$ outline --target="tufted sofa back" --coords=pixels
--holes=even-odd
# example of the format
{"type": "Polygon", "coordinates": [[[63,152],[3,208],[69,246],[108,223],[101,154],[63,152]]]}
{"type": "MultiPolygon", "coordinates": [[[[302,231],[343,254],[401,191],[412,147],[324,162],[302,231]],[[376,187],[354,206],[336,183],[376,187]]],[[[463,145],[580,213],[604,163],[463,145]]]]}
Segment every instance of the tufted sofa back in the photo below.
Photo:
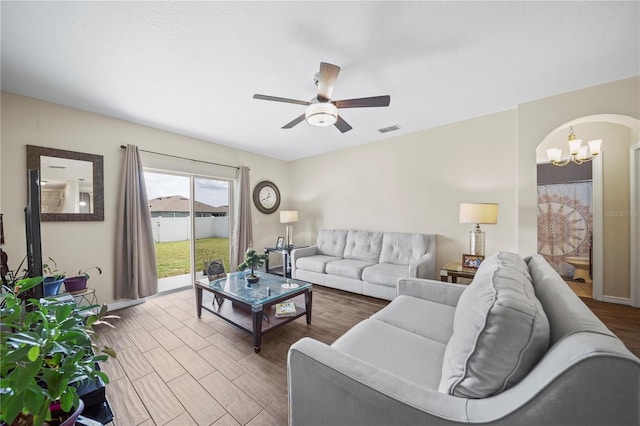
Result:
{"type": "Polygon", "coordinates": [[[409,265],[411,261],[420,258],[428,252],[429,246],[429,239],[427,235],[414,233],[384,233],[382,240],[382,248],[380,258],[380,263],[388,263],[400,265],[409,265]]]}
{"type": "Polygon", "coordinates": [[[347,231],[345,230],[337,230],[321,229],[318,233],[316,242],[318,254],[336,257],[342,257],[344,253],[346,243],[347,231]]]}
{"type": "Polygon", "coordinates": [[[343,258],[348,259],[352,259],[365,261],[369,262],[378,263],[382,247],[382,238],[383,234],[378,232],[369,232],[365,231],[349,230],[347,234],[346,245],[343,258]]]}

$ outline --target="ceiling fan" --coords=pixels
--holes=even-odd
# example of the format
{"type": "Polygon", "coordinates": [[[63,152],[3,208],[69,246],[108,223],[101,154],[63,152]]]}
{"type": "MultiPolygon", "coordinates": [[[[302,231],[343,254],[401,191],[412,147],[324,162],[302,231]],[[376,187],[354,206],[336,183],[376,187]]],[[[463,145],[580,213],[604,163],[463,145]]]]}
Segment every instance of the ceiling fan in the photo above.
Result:
{"type": "Polygon", "coordinates": [[[254,94],[252,98],[264,100],[297,104],[307,106],[305,113],[302,114],[282,127],[284,129],[290,129],[306,119],[308,124],[321,127],[335,125],[343,134],[353,128],[337,114],[339,108],[385,107],[390,105],[390,95],[332,101],[330,97],[336,80],[340,71],[340,67],[329,63],[321,62],[319,72],[315,74],[314,81],[318,88],[316,97],[309,101],[305,101],[259,94],[254,94]]]}

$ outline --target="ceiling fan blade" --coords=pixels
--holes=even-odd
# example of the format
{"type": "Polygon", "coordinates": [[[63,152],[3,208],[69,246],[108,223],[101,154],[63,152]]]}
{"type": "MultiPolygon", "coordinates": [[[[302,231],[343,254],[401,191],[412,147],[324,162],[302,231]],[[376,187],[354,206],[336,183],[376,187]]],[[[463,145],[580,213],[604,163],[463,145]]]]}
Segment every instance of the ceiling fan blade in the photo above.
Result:
{"type": "Polygon", "coordinates": [[[293,120],[282,127],[282,129],[289,129],[295,126],[301,122],[304,121],[305,117],[305,115],[304,113],[302,114],[293,120]]]}
{"type": "Polygon", "coordinates": [[[252,98],[256,99],[281,102],[290,103],[302,105],[308,105],[311,103],[308,101],[304,101],[287,98],[278,97],[266,95],[256,94],[254,94],[252,98]]]}
{"type": "Polygon", "coordinates": [[[336,123],[334,125],[342,132],[340,133],[344,133],[352,129],[352,128],[342,117],[338,116],[337,119],[336,123]]]}
{"type": "Polygon", "coordinates": [[[321,62],[320,65],[320,69],[318,77],[318,90],[317,99],[321,102],[325,102],[329,100],[331,96],[334,86],[336,80],[340,71],[340,67],[329,63],[321,62]]]}
{"type": "Polygon", "coordinates": [[[333,104],[338,108],[349,108],[372,107],[385,107],[389,106],[390,102],[390,95],[385,95],[383,96],[378,96],[372,97],[351,99],[345,100],[334,101],[333,104]]]}

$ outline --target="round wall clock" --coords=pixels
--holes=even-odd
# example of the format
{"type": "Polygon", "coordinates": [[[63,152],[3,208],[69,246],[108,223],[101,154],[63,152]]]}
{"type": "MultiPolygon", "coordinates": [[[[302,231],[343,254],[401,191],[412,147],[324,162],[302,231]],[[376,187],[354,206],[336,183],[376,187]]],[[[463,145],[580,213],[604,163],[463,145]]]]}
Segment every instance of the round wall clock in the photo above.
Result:
{"type": "Polygon", "coordinates": [[[257,209],[261,212],[267,214],[275,213],[280,205],[280,193],[278,187],[273,182],[267,181],[261,181],[254,187],[253,194],[253,201],[257,209]]]}

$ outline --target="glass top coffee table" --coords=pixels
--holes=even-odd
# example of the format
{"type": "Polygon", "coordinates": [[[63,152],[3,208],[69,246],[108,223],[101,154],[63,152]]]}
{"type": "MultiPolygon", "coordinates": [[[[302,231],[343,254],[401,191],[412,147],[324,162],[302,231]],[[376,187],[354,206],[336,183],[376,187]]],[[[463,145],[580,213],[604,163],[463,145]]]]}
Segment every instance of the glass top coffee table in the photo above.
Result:
{"type": "Polygon", "coordinates": [[[311,324],[312,297],[312,287],[310,283],[265,273],[260,273],[260,282],[253,284],[249,284],[244,280],[245,272],[235,272],[227,275],[227,277],[211,281],[205,276],[195,282],[197,313],[199,319],[203,309],[221,318],[242,331],[252,335],[254,350],[259,353],[261,345],[262,334],[305,315],[307,324],[311,324]],[[275,317],[275,305],[286,301],[295,303],[296,312],[284,317],[275,317]],[[213,300],[210,306],[203,304],[203,294],[204,290],[213,294],[213,300]]]}

